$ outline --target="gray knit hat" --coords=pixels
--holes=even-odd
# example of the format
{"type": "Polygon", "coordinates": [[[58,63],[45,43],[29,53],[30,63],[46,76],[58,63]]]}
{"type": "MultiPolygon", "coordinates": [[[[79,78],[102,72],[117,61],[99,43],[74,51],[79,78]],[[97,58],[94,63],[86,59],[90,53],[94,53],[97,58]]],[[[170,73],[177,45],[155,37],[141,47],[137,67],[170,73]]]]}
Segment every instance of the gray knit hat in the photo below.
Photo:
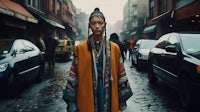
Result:
{"type": "MultiPolygon", "coordinates": [[[[93,12],[90,14],[89,21],[90,21],[92,17],[96,16],[102,18],[104,21],[105,23],[105,17],[103,13],[101,12],[99,8],[95,8],[93,12]]],[[[106,26],[105,29],[105,33],[104,31],[105,34],[105,38],[106,36],[106,26]]],[[[88,28],[88,37],[89,35],[89,26],[88,28]]]]}
{"type": "Polygon", "coordinates": [[[103,13],[101,12],[99,8],[95,8],[94,10],[90,15],[89,19],[90,21],[91,17],[98,16],[102,18],[103,18],[104,22],[105,21],[105,17],[103,13]]]}

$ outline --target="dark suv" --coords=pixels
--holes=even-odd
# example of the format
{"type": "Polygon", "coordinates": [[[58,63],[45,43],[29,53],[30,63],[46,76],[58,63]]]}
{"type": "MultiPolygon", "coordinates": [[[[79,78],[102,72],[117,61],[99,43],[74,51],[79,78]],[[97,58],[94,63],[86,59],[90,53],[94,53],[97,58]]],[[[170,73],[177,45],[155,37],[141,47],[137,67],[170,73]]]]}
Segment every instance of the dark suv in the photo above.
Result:
{"type": "Polygon", "coordinates": [[[156,84],[157,79],[162,79],[162,81],[174,88],[180,91],[180,100],[182,105],[187,108],[192,108],[199,100],[199,95],[198,95],[200,88],[200,33],[169,33],[160,37],[155,46],[150,52],[149,57],[149,80],[152,84],[156,84]]]}

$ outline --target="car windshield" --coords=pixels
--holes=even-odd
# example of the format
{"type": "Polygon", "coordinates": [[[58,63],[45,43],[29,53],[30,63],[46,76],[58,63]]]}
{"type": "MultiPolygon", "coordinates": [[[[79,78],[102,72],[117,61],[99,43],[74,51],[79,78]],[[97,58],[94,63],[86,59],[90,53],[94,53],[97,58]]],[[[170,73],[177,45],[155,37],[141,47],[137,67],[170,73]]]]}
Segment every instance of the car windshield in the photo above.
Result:
{"type": "Polygon", "coordinates": [[[12,46],[13,41],[9,40],[0,40],[0,54],[5,54],[9,53],[12,46]]]}
{"type": "Polygon", "coordinates": [[[62,41],[60,38],[59,43],[60,44],[65,44],[66,41],[63,39],[62,41]]]}
{"type": "Polygon", "coordinates": [[[77,40],[75,42],[75,46],[76,46],[82,41],[77,40]]]}
{"type": "Polygon", "coordinates": [[[188,53],[195,53],[200,52],[200,43],[199,45],[200,39],[200,35],[198,34],[194,34],[190,35],[192,34],[188,35],[190,34],[184,34],[186,35],[181,35],[181,39],[183,47],[183,50],[188,53]]]}
{"type": "Polygon", "coordinates": [[[155,45],[156,41],[152,40],[153,41],[149,40],[151,41],[145,40],[147,41],[142,41],[140,47],[140,48],[145,49],[152,49],[155,45]]]}

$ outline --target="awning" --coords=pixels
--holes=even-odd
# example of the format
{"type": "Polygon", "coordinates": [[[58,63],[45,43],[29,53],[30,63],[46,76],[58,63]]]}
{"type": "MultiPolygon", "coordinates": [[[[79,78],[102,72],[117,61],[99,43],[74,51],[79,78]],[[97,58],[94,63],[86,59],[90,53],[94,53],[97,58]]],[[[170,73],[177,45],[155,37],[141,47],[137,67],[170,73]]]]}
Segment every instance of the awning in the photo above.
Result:
{"type": "Polygon", "coordinates": [[[174,12],[175,11],[167,11],[157,16],[152,19],[154,21],[159,21],[163,19],[168,19],[168,17],[169,17],[173,18],[174,12]]]}
{"type": "Polygon", "coordinates": [[[73,25],[69,24],[68,24],[71,28],[73,32],[76,32],[77,30],[73,25]]]}
{"type": "Polygon", "coordinates": [[[44,16],[40,15],[38,16],[48,23],[53,26],[56,27],[60,28],[65,29],[65,26],[62,25],[44,16]]]}
{"type": "Polygon", "coordinates": [[[143,30],[144,35],[146,33],[154,32],[156,27],[156,25],[152,25],[147,27],[143,30]]]}
{"type": "Polygon", "coordinates": [[[136,33],[136,31],[134,31],[129,34],[131,35],[135,35],[136,33]]]}
{"type": "Polygon", "coordinates": [[[11,16],[15,17],[22,20],[34,23],[38,23],[38,20],[30,13],[24,8],[20,5],[12,1],[8,0],[0,0],[0,13],[11,16]]]}
{"type": "Polygon", "coordinates": [[[129,31],[127,31],[123,32],[127,35],[129,34],[129,31]]]}

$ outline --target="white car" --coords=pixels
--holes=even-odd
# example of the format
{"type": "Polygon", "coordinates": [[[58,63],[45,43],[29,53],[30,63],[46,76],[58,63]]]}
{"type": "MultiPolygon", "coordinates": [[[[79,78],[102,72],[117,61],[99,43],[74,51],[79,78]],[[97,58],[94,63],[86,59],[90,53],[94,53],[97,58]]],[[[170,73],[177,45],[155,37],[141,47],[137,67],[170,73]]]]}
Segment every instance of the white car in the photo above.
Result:
{"type": "Polygon", "coordinates": [[[83,41],[77,40],[76,39],[74,46],[76,46],[83,41]]]}
{"type": "Polygon", "coordinates": [[[136,43],[132,52],[132,64],[137,66],[136,67],[138,70],[139,68],[147,66],[148,62],[149,53],[152,48],[154,47],[157,40],[147,39],[139,39],[136,43]]]}

